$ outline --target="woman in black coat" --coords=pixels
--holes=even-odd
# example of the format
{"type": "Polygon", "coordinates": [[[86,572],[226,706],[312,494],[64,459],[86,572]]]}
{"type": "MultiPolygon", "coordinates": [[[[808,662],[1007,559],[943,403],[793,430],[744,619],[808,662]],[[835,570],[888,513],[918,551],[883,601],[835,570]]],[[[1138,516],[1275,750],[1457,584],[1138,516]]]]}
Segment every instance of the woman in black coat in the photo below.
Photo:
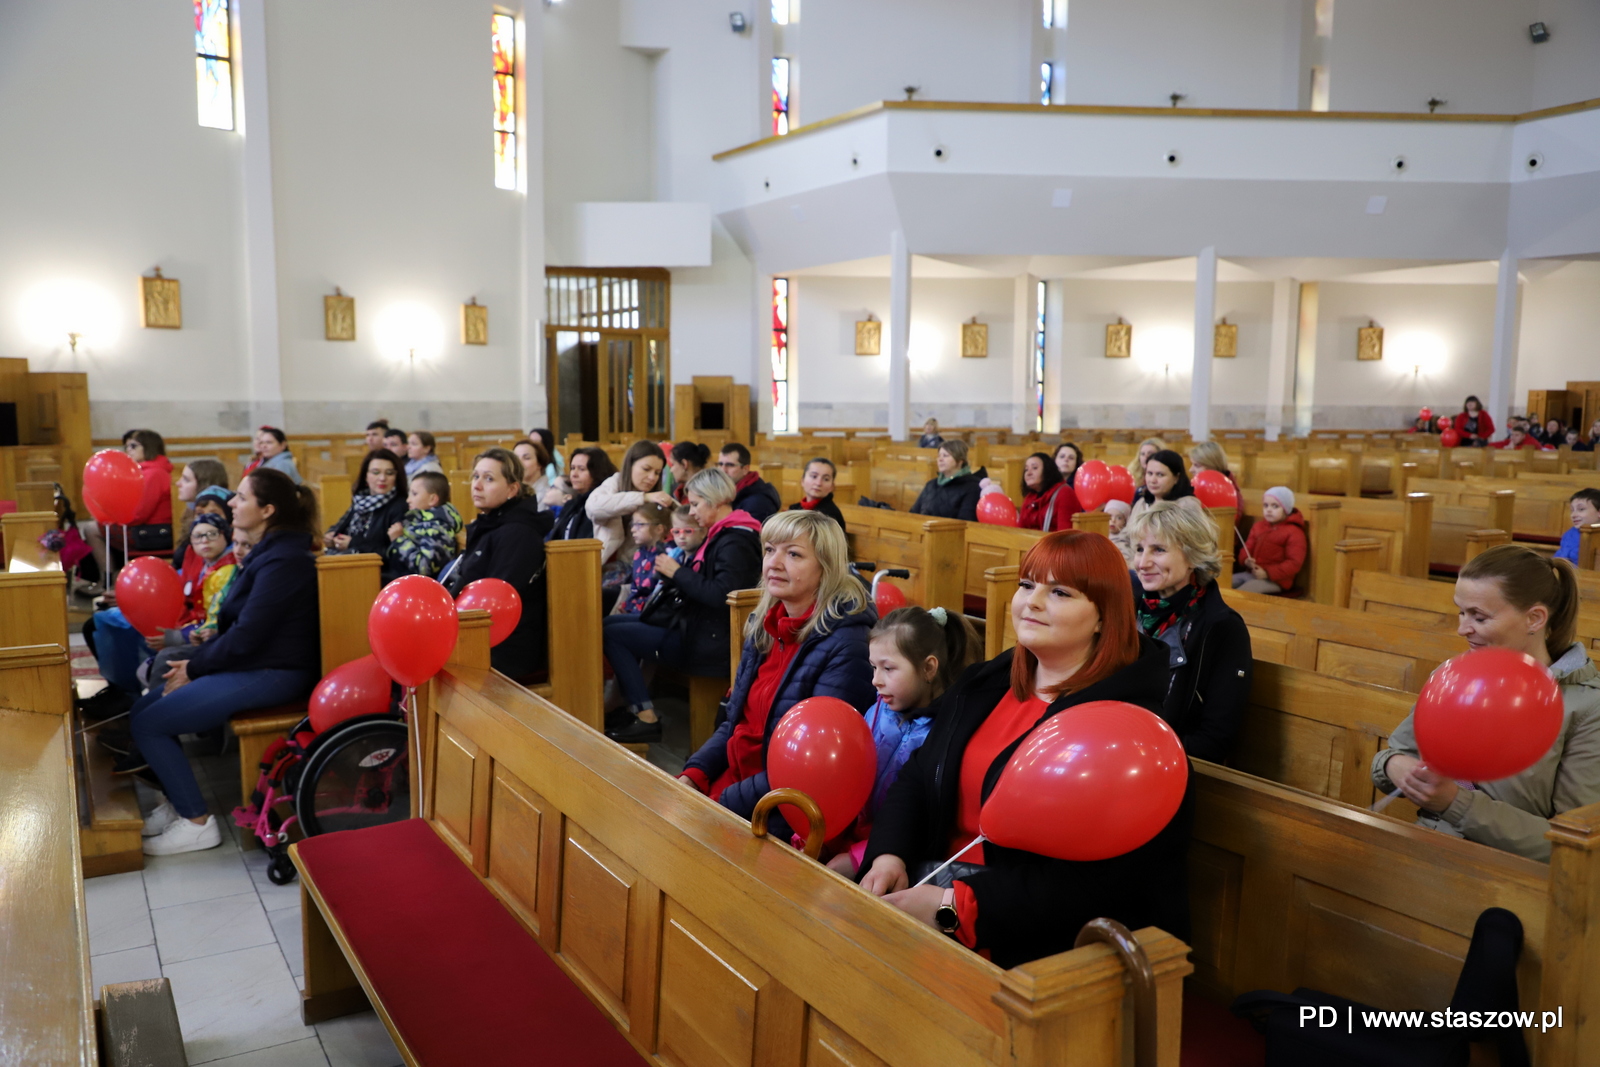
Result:
{"type": "Polygon", "coordinates": [[[357,483],[365,491],[353,497],[351,506],[330,530],[326,542],[326,553],[332,554],[374,553],[381,556],[387,553],[390,543],[387,530],[402,519],[406,511],[407,488],[402,479],[405,464],[389,449],[378,449],[366,454],[358,474],[357,483]]]}
{"type": "Polygon", "coordinates": [[[491,666],[516,681],[536,677],[547,670],[547,604],[544,541],[545,525],[534,499],[526,494],[521,463],[514,453],[501,448],[490,448],[475,457],[471,486],[472,501],[480,514],[467,528],[466,550],[440,579],[453,597],[470,583],[482,578],[498,578],[514,586],[521,599],[522,612],[516,630],[491,650],[491,666]]]}
{"type": "Polygon", "coordinates": [[[595,538],[594,524],[587,514],[587,502],[594,489],[618,471],[603,449],[596,447],[586,447],[575,451],[569,462],[566,480],[570,487],[570,493],[563,501],[561,489],[552,489],[544,502],[549,506],[559,506],[559,511],[547,536],[547,540],[569,540],[595,538]]]}
{"type": "Polygon", "coordinates": [[[938,475],[927,483],[911,509],[912,513],[977,522],[976,510],[981,488],[983,472],[973,473],[968,465],[968,451],[964,441],[946,440],[939,447],[936,459],[938,475]]]}
{"type": "Polygon", "coordinates": [[[1159,501],[1128,521],[1127,532],[1134,551],[1133,593],[1136,598],[1141,632],[1167,646],[1172,676],[1162,715],[1178,734],[1190,756],[1223,764],[1231,757],[1251,689],[1253,655],[1249,631],[1241,616],[1225,603],[1215,579],[1220,569],[1219,548],[1211,519],[1173,502],[1159,501]]]}
{"type": "Polygon", "coordinates": [[[813,510],[825,515],[838,523],[841,529],[845,529],[845,521],[834,500],[836,468],[832,461],[818,456],[807,463],[801,480],[802,498],[787,510],[813,510]]]}
{"type": "Polygon", "coordinates": [[[708,533],[690,564],[680,564],[664,551],[656,557],[655,570],[660,586],[640,615],[608,615],[603,622],[604,651],[632,714],[620,711],[608,724],[607,735],[626,744],[660,741],[661,729],[641,664],[658,660],[676,665],[689,675],[712,677],[729,673],[730,626],[727,596],[731,591],[755,587],[761,571],[760,522],[732,506],[737,492],[734,481],[721,471],[710,467],[694,475],[685,486],[692,516],[708,533]]]}
{"type": "Polygon", "coordinates": [[[934,720],[928,737],[905,764],[875,818],[862,865],[862,886],[974,950],[985,950],[1002,969],[1070,949],[1082,925],[1097,917],[1111,917],[1134,929],[1155,924],[1183,938],[1187,927],[1188,800],[1154,839],[1123,855],[1099,861],[1066,861],[986,842],[925,887],[906,888],[977,835],[979,813],[1012,755],[1037,727],[1071,707],[1098,700],[1126,701],[1158,714],[1168,682],[1165,651],[1137,633],[1124,560],[1108,539],[1078,530],[1047,534],[1024,557],[1012,610],[1018,647],[970,669],[929,710],[934,720]]]}

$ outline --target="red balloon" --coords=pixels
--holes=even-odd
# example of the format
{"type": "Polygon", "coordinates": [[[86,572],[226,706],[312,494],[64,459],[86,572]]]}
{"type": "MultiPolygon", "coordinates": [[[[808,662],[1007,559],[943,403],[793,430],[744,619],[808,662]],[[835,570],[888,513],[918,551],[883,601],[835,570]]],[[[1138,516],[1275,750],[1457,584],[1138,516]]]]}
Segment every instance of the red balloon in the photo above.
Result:
{"type": "MultiPolygon", "coordinates": [[[[812,697],[797,702],[774,729],[767,751],[768,778],[772,788],[796,787],[816,801],[823,815],[826,839],[838,836],[859,813],[871,793],[877,770],[876,747],[863,715],[844,700],[832,697],[812,697]]],[[[781,814],[795,832],[805,837],[810,822],[793,805],[780,805],[781,814]]]]}
{"type": "Polygon", "coordinates": [[[1092,861],[1122,855],[1150,841],[1170,822],[1182,803],[1188,776],[1188,760],[1177,736],[1161,718],[1135,705],[1114,701],[1094,701],[1066,709],[1032,732],[1012,756],[980,813],[980,831],[993,843],[1065,860],[1092,861]]]}
{"type": "Polygon", "coordinates": [[[522,605],[520,596],[512,585],[504,580],[493,578],[483,578],[468,584],[456,599],[457,610],[488,610],[491,616],[490,641],[492,646],[501,644],[516,628],[521,618],[522,605]]]}
{"type": "Polygon", "coordinates": [[[143,557],[134,560],[121,570],[115,581],[115,592],[118,606],[129,623],[144,636],[156,636],[162,629],[176,627],[184,612],[183,580],[168,562],[154,557],[143,557]]]}
{"type": "Polygon", "coordinates": [[[368,655],[339,666],[325,676],[314,689],[308,702],[311,727],[320,734],[343,721],[357,716],[383,714],[390,712],[392,680],[374,655],[368,655]]]}
{"type": "Polygon", "coordinates": [[[1454,448],[1459,446],[1461,441],[1461,435],[1456,429],[1445,429],[1440,436],[1440,442],[1443,447],[1448,448],[1454,448]]]}
{"type": "Polygon", "coordinates": [[[670,459],[674,443],[668,439],[659,443],[664,459],[670,459]]]}
{"type": "Polygon", "coordinates": [[[1564,718],[1561,688],[1552,675],[1531,657],[1509,649],[1488,647],[1456,656],[1434,671],[1420,693],[1414,711],[1415,734],[1422,761],[1436,773],[1467,781],[1494,781],[1522,773],[1546,754],[1557,738],[1564,718]]]}
{"type": "Polygon", "coordinates": [[[978,521],[987,524],[1016,527],[1018,523],[1018,510],[1014,502],[1002,492],[991,492],[980,495],[976,510],[978,521]]]}
{"type": "Polygon", "coordinates": [[[1438,429],[1442,431],[1448,430],[1453,428],[1454,422],[1453,418],[1449,416],[1443,416],[1438,419],[1436,424],[1438,429]]]}
{"type": "Polygon", "coordinates": [[[880,619],[886,616],[891,612],[907,605],[908,601],[903,591],[886,580],[882,580],[877,583],[873,593],[875,606],[880,619]]]}
{"type": "Polygon", "coordinates": [[[85,504],[92,515],[103,524],[126,525],[135,517],[144,489],[144,480],[138,464],[124,452],[108,449],[94,454],[86,464],[83,477],[83,493],[85,504]]]}
{"type": "Polygon", "coordinates": [[[1192,480],[1194,493],[1207,508],[1238,507],[1238,497],[1233,485],[1226,475],[1212,470],[1203,470],[1196,473],[1192,480]]]}
{"type": "Polygon", "coordinates": [[[368,627],[369,642],[378,661],[391,678],[409,688],[421,685],[439,671],[454,650],[458,635],[459,623],[455,602],[438,582],[420,575],[408,575],[395,580],[380,592],[369,614],[368,627]]]}
{"type": "Polygon", "coordinates": [[[1074,479],[1073,488],[1080,504],[1086,510],[1098,510],[1108,501],[1117,497],[1117,485],[1111,472],[1114,468],[1100,460],[1090,460],[1079,466],[1074,479]]]}
{"type": "Polygon", "coordinates": [[[1419,417],[1425,419],[1431,418],[1433,414],[1431,407],[1423,406],[1419,412],[1419,417]]]}
{"type": "Polygon", "coordinates": [[[1112,496],[1107,500],[1116,499],[1131,504],[1134,500],[1137,488],[1133,476],[1125,467],[1112,465],[1108,467],[1110,477],[1112,485],[1112,496]]]}

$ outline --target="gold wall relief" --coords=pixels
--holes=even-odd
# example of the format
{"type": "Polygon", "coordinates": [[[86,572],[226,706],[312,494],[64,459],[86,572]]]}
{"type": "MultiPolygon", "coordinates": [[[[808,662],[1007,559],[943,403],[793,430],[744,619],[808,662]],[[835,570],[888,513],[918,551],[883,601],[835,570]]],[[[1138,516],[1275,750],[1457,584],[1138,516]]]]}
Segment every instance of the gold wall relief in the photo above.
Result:
{"type": "Polygon", "coordinates": [[[986,358],[988,354],[988,325],[978,322],[975,315],[972,321],[961,325],[961,355],[965,358],[986,358]]]}
{"type": "Polygon", "coordinates": [[[881,351],[881,322],[874,319],[869,319],[865,321],[856,321],[855,326],[855,353],[859,356],[872,356],[879,355],[881,351]]]}
{"type": "Polygon", "coordinates": [[[1357,360],[1362,361],[1379,360],[1383,359],[1383,329],[1369,320],[1369,326],[1358,330],[1357,360]]]}
{"type": "Polygon", "coordinates": [[[1228,324],[1225,318],[1214,328],[1214,358],[1235,358],[1237,354],[1237,348],[1238,328],[1237,324],[1228,324]]]}
{"type": "Polygon", "coordinates": [[[474,296],[470,302],[461,306],[461,339],[463,344],[474,345],[488,345],[488,310],[486,306],[478,304],[474,296]]]}
{"type": "Polygon", "coordinates": [[[179,329],[182,325],[180,284],[178,280],[163,277],[160,266],[154,268],[153,276],[141,277],[141,325],[147,328],[164,328],[179,329]]]}
{"type": "Polygon", "coordinates": [[[343,294],[340,288],[336,287],[335,294],[324,298],[325,338],[331,341],[356,341],[356,311],[354,298],[343,294]]]}
{"type": "Polygon", "coordinates": [[[1119,317],[1117,323],[1106,325],[1106,337],[1105,354],[1106,358],[1129,358],[1131,354],[1131,337],[1132,327],[1119,317]]]}

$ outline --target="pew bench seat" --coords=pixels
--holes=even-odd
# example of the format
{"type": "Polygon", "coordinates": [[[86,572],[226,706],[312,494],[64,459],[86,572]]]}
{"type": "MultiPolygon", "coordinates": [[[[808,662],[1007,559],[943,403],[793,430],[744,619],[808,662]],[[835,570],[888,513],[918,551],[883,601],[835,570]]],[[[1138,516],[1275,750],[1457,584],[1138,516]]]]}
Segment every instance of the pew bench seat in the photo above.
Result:
{"type": "Polygon", "coordinates": [[[332,997],[329,1004],[317,1000],[328,974],[313,974],[317,953],[331,934],[348,966],[408,1064],[495,1067],[543,1063],[575,1067],[637,1067],[642,1057],[609,1019],[554,962],[508,910],[424,820],[416,819],[313,837],[291,845],[290,854],[301,878],[307,977],[302,1012],[307,1024],[366,1008],[358,997],[332,997]]]}

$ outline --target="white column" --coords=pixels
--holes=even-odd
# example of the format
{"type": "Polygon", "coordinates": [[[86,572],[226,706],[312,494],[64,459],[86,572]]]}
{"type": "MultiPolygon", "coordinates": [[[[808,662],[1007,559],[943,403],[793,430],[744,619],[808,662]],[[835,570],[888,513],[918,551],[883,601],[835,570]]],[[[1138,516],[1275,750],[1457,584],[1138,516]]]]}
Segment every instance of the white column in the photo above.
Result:
{"type": "Polygon", "coordinates": [[[521,48],[522,68],[520,82],[523,93],[519,139],[522,205],[520,315],[522,331],[518,346],[520,430],[524,430],[549,423],[548,401],[545,388],[546,341],[545,336],[545,230],[543,180],[543,94],[542,61],[544,4],[532,3],[524,5],[521,48]]]}
{"type": "Polygon", "coordinates": [[[1036,303],[1038,278],[1030,274],[1023,274],[1014,278],[1013,320],[1013,398],[1011,424],[1013,433],[1028,433],[1034,431],[1034,401],[1033,380],[1034,340],[1037,307],[1036,303]]]}
{"type": "Polygon", "coordinates": [[[240,54],[240,113],[238,127],[243,140],[241,157],[244,222],[245,339],[246,375],[251,426],[266,424],[282,426],[285,420],[281,367],[266,44],[265,0],[240,0],[235,9],[238,19],[240,54]]]}
{"type": "Polygon", "coordinates": [[[1296,357],[1293,392],[1295,409],[1295,436],[1308,436],[1313,428],[1314,416],[1314,393],[1317,356],[1317,336],[1319,320],[1319,282],[1301,283],[1298,304],[1298,327],[1295,347],[1296,357]]]}
{"type": "Polygon", "coordinates": [[[1061,408],[1064,324],[1064,303],[1065,285],[1060,280],[1046,284],[1046,326],[1043,386],[1043,433],[1056,434],[1061,431],[1061,408]]]}
{"type": "Polygon", "coordinates": [[[1294,354],[1295,332],[1298,285],[1292,278],[1274,280],[1265,406],[1265,440],[1278,441],[1282,428],[1282,416],[1290,363],[1294,354]]]}
{"type": "Polygon", "coordinates": [[[911,309],[911,256],[903,230],[894,230],[890,236],[890,261],[891,299],[889,317],[889,374],[888,429],[891,441],[904,441],[908,439],[909,399],[909,333],[911,309]]]}
{"type": "Polygon", "coordinates": [[[1217,264],[1216,250],[1212,245],[1201,250],[1197,258],[1194,315],[1193,361],[1191,387],[1190,435],[1197,442],[1209,439],[1212,369],[1215,339],[1215,315],[1217,264]]]}
{"type": "Polygon", "coordinates": [[[1518,357],[1519,327],[1519,261],[1508,247],[1502,254],[1498,269],[1490,385],[1487,410],[1498,428],[1505,427],[1512,409],[1518,357]]]}

